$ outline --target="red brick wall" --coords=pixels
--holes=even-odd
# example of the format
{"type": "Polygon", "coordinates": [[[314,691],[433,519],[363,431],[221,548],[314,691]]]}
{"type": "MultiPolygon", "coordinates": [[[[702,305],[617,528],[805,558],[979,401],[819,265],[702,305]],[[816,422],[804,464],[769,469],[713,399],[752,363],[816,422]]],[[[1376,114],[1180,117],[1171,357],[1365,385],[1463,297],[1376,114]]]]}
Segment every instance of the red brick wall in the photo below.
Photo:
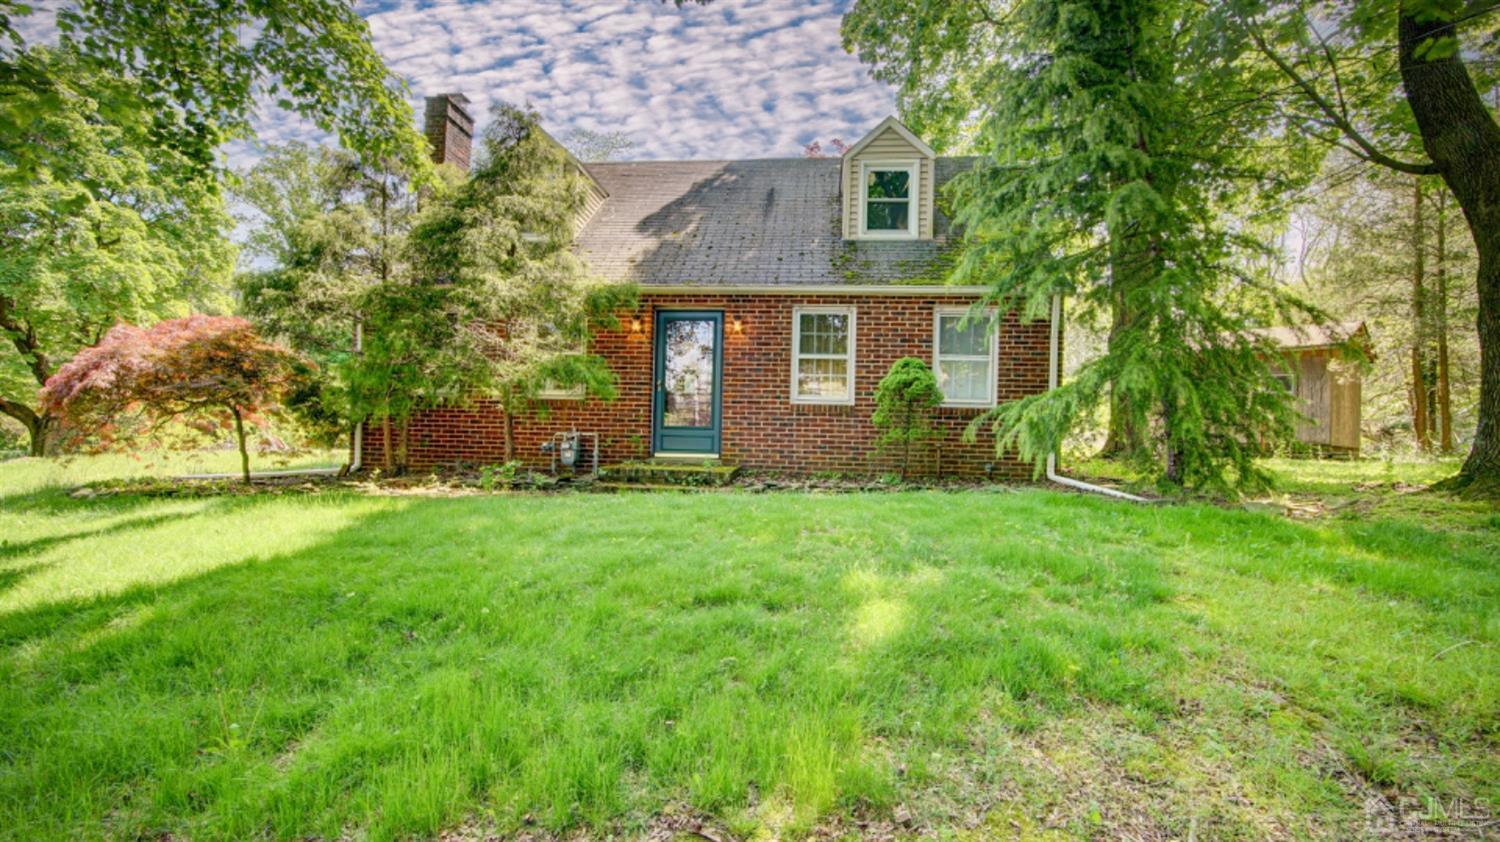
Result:
{"type": "MultiPolygon", "coordinates": [[[[873,391],[895,359],[913,355],[931,364],[934,307],[967,305],[972,299],[957,297],[770,295],[662,295],[645,291],[639,309],[623,318],[623,329],[596,336],[593,350],[606,358],[619,379],[616,401],[548,401],[548,416],[516,419],[517,456],[531,466],[546,467],[550,459],[538,448],[555,433],[575,429],[600,433],[602,464],[650,456],[654,312],[658,309],[724,310],[722,459],[745,467],[803,472],[877,473],[892,469],[893,459],[874,448],[873,391]],[[803,304],[856,307],[856,403],[851,406],[799,406],[790,402],[792,308],[803,304]],[[631,317],[640,320],[641,332],[631,332],[631,317]],[[729,323],[739,318],[743,332],[734,333],[729,323]]],[[[461,463],[493,464],[503,461],[503,414],[483,400],[468,408],[446,408],[425,412],[411,421],[409,462],[414,468],[461,463]]],[[[935,418],[944,435],[914,473],[932,475],[940,456],[943,475],[981,476],[988,472],[998,478],[1030,478],[1031,466],[995,454],[994,437],[985,429],[973,445],[961,442],[962,429],[982,410],[965,408],[939,408],[935,418]]],[[[1046,389],[1048,325],[1044,320],[1023,325],[1012,315],[1000,328],[997,394],[1002,402],[1046,389]]],[[[378,425],[366,428],[364,464],[372,468],[383,464],[381,429],[378,425]]]]}

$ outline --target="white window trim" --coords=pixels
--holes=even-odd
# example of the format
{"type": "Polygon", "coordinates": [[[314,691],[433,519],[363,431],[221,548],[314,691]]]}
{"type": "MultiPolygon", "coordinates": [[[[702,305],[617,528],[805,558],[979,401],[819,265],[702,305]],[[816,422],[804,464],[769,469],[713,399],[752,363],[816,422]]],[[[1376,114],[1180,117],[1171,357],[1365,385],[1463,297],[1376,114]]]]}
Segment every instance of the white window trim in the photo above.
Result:
{"type": "MultiPolygon", "coordinates": [[[[537,399],[551,401],[580,401],[585,399],[587,395],[586,387],[582,384],[569,387],[560,387],[548,381],[536,394],[537,399]]],[[[588,345],[586,340],[578,348],[577,353],[582,354],[587,353],[588,345]]]]}
{"type": "MultiPolygon", "coordinates": [[[[992,324],[990,336],[988,360],[990,372],[987,380],[988,396],[980,400],[964,400],[950,399],[945,395],[942,407],[992,408],[997,405],[999,324],[992,324]]],[[[939,307],[934,309],[933,324],[932,366],[934,375],[941,381],[940,364],[942,359],[961,361],[982,361],[985,357],[977,355],[942,355],[940,349],[942,318],[947,317],[962,317],[970,314],[970,307],[939,307]]],[[[993,320],[997,310],[990,308],[985,311],[983,317],[993,320]]]]}
{"type": "Polygon", "coordinates": [[[557,400],[576,401],[586,399],[586,388],[582,385],[565,388],[561,388],[549,383],[537,392],[537,398],[541,400],[557,400]]]}
{"type": "Polygon", "coordinates": [[[826,405],[851,405],[855,404],[856,382],[855,360],[857,329],[857,309],[851,306],[794,306],[792,312],[792,330],[790,380],[790,399],[793,404],[826,405]],[[847,397],[835,398],[799,395],[798,362],[803,359],[839,359],[839,354],[812,354],[804,355],[800,353],[801,316],[808,315],[847,315],[849,339],[845,356],[849,385],[847,397]]]}
{"type": "Polygon", "coordinates": [[[920,231],[920,211],[921,205],[920,160],[902,160],[898,161],[873,161],[861,162],[858,182],[858,230],[860,239],[876,239],[899,240],[918,239],[920,231]],[[909,175],[908,217],[909,226],[907,231],[878,230],[867,230],[868,176],[871,170],[890,171],[906,171],[909,175]]]}

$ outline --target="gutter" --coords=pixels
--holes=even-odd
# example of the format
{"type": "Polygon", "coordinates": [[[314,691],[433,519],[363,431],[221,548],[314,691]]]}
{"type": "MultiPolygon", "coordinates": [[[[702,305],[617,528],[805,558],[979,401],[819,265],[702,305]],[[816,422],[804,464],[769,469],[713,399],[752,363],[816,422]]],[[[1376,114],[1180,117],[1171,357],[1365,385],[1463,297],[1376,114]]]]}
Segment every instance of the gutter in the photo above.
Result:
{"type": "MultiPolygon", "coordinates": [[[[1138,503],[1150,503],[1147,499],[1136,495],[1062,476],[1056,471],[1057,457],[1054,451],[1048,454],[1045,467],[1045,475],[1046,479],[1057,484],[1074,489],[1138,503]]],[[[1060,294],[1052,297],[1049,331],[1049,356],[1048,387],[1049,391],[1057,389],[1060,379],[1060,347],[1062,310],[1060,294]]]]}

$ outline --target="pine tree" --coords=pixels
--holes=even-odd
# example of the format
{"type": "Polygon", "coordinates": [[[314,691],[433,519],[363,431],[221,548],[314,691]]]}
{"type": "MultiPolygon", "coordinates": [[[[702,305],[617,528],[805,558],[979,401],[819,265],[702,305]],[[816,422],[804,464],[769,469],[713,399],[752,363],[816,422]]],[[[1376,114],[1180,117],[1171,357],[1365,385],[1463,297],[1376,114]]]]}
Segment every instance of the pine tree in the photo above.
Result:
{"type": "Polygon", "coordinates": [[[980,3],[912,6],[892,0],[864,0],[845,18],[845,39],[883,78],[899,83],[905,113],[940,144],[970,140],[985,160],[972,174],[956,179],[950,197],[964,240],[955,280],[990,285],[989,301],[1027,317],[1045,316],[1054,295],[1071,295],[1084,315],[1115,314],[1108,350],[1058,389],[1003,405],[988,416],[1001,447],[1014,447],[1039,466],[1073,428],[1113,395],[1122,423],[1152,435],[1146,458],[1168,485],[1225,488],[1264,480],[1253,464],[1258,442],[1290,433],[1294,414],[1285,390],[1277,388],[1261,349],[1242,330],[1259,317],[1308,315],[1311,309],[1275,290],[1250,267],[1271,253],[1257,235],[1278,219],[1280,208],[1259,198],[1291,189],[1312,169],[1309,158],[1277,158],[1264,138],[1257,109],[1223,107],[1254,89],[1257,80],[1226,71],[1211,39],[1200,38],[1201,6],[1169,0],[1019,2],[1002,18],[980,3]]]}
{"type": "Polygon", "coordinates": [[[470,178],[449,196],[425,209],[410,238],[412,269],[416,276],[442,286],[446,309],[456,332],[459,367],[472,374],[471,393],[495,399],[505,415],[505,459],[515,459],[514,420],[540,408],[536,398],[544,389],[581,387],[587,394],[606,399],[614,397],[614,377],[602,358],[587,352],[588,341],[597,329],[618,327],[613,313],[634,303],[634,288],[592,278],[583,260],[572,251],[574,228],[586,195],[585,177],[569,160],[565,150],[540,129],[536,113],[508,106],[497,107],[481,139],[482,152],[470,178]]]}

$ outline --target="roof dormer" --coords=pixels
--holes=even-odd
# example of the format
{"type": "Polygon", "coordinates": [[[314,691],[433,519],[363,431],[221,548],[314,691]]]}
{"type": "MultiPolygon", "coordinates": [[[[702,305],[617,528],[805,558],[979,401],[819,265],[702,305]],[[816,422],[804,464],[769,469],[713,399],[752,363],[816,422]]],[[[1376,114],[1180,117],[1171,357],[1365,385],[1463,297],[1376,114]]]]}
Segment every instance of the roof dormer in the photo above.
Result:
{"type": "Polygon", "coordinates": [[[854,240],[908,240],[933,238],[934,199],[934,150],[891,115],[845,152],[842,158],[841,193],[843,200],[843,237],[854,240]]]}

